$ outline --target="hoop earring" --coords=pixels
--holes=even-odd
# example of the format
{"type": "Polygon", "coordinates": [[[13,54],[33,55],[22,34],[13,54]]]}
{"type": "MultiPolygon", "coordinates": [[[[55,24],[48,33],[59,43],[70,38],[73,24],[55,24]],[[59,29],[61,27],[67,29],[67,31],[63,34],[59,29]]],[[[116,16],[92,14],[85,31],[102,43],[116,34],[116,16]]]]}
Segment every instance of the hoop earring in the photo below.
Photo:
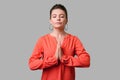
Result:
{"type": "Polygon", "coordinates": [[[67,32],[68,28],[68,24],[67,23],[65,29],[67,32]]]}
{"type": "Polygon", "coordinates": [[[49,25],[49,30],[51,30],[52,32],[53,28],[51,25],[52,24],[49,25]]]}

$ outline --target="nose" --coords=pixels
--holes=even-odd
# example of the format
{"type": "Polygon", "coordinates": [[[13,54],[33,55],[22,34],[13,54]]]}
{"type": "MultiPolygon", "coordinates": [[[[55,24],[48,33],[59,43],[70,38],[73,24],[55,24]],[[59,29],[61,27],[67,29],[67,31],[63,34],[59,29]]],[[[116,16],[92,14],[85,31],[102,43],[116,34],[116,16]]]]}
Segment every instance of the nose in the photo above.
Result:
{"type": "Polygon", "coordinates": [[[60,21],[60,17],[58,15],[57,20],[58,21],[60,21]]]}

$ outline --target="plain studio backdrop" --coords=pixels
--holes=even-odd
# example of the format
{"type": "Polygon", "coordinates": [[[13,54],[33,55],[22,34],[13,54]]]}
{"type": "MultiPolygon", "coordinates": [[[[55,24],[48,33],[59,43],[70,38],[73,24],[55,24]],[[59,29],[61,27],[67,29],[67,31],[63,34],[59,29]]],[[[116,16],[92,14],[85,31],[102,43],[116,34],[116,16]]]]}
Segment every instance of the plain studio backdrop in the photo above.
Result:
{"type": "Polygon", "coordinates": [[[119,70],[120,66],[119,60],[120,61],[119,55],[120,57],[120,36],[119,38],[120,31],[119,26],[120,28],[120,4],[119,6],[120,1],[118,0],[0,0],[0,71],[1,77],[0,75],[0,80],[40,80],[42,70],[31,71],[28,66],[28,60],[33,50],[35,44],[38,38],[43,35],[50,32],[49,27],[50,26],[49,21],[49,11],[52,6],[57,3],[59,3],[64,4],[68,11],[68,16],[69,20],[68,25],[68,32],[79,37],[84,45],[84,46],[89,53],[91,57],[91,64],[90,68],[76,68],[76,80],[99,80],[97,79],[104,80],[119,80],[120,78],[118,74],[120,74],[119,70]]]}

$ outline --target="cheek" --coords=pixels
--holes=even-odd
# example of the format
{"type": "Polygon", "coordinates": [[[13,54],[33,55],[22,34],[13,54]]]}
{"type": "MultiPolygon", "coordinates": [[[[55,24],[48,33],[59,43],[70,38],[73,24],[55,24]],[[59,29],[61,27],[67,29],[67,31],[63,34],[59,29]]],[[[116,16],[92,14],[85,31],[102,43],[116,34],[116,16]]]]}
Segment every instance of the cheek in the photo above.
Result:
{"type": "Polygon", "coordinates": [[[52,18],[50,21],[51,24],[54,24],[55,22],[54,18],[53,20],[52,18]]]}
{"type": "Polygon", "coordinates": [[[61,20],[66,23],[67,21],[68,20],[64,18],[64,19],[61,20]]]}
{"type": "Polygon", "coordinates": [[[67,24],[67,20],[64,20],[63,23],[66,24],[67,24]]]}

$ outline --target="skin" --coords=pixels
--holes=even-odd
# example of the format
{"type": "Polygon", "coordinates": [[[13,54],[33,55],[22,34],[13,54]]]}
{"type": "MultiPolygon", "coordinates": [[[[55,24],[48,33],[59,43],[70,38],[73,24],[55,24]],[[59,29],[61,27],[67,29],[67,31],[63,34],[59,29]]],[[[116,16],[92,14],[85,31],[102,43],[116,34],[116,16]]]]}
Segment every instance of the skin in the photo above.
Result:
{"type": "Polygon", "coordinates": [[[52,12],[50,16],[51,16],[50,20],[50,24],[53,26],[53,30],[50,34],[50,35],[55,37],[57,41],[57,45],[55,55],[56,58],[60,60],[62,56],[62,52],[61,45],[63,41],[64,37],[69,33],[67,33],[64,31],[65,25],[66,25],[68,20],[66,19],[66,15],[64,11],[60,9],[56,9],[52,10],[52,12]]]}

